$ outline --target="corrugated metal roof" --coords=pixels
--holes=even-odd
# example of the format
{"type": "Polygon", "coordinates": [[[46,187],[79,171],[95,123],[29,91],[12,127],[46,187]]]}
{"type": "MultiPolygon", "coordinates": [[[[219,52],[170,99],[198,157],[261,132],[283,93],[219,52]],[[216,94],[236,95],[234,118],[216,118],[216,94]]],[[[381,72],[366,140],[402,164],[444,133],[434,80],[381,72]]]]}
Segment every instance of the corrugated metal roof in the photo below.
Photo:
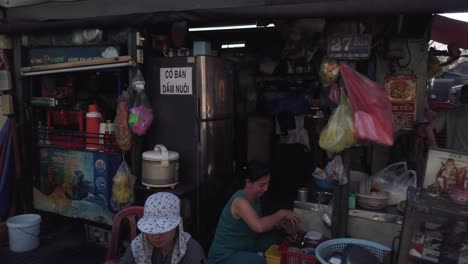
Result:
{"type": "Polygon", "coordinates": [[[78,1],[82,1],[80,0],[0,0],[0,6],[2,7],[9,8],[23,6],[33,5],[45,3],[50,2],[65,2],[78,1]]]}
{"type": "Polygon", "coordinates": [[[238,19],[292,17],[354,16],[374,14],[425,14],[451,12],[468,12],[468,1],[464,0],[394,0],[390,1],[386,0],[294,0],[183,0],[172,1],[140,0],[129,1],[125,0],[0,0],[0,6],[6,7],[6,19],[11,23],[54,20],[66,20],[105,17],[123,15],[168,12],[194,12],[208,19],[238,19]]]}

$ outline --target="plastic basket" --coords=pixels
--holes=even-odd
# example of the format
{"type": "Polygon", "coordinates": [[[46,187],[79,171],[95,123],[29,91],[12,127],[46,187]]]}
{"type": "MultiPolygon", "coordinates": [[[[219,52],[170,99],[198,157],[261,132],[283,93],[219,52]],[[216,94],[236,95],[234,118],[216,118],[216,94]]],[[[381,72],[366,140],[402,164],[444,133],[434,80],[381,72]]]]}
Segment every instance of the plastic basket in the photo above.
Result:
{"type": "Polygon", "coordinates": [[[300,253],[290,252],[288,251],[289,243],[286,239],[281,244],[279,248],[279,250],[281,254],[281,264],[320,264],[320,262],[315,256],[307,255],[300,253]]]}
{"type": "Polygon", "coordinates": [[[281,264],[281,254],[279,251],[279,246],[277,245],[271,245],[267,251],[265,252],[266,260],[266,264],[281,264]]]}
{"type": "Polygon", "coordinates": [[[326,260],[330,257],[335,253],[342,252],[346,246],[351,245],[355,245],[360,246],[365,248],[375,255],[382,264],[386,258],[387,254],[391,251],[389,247],[370,241],[366,240],[347,238],[342,239],[335,239],[329,240],[320,244],[316,249],[316,255],[321,264],[329,264],[326,260]]]}

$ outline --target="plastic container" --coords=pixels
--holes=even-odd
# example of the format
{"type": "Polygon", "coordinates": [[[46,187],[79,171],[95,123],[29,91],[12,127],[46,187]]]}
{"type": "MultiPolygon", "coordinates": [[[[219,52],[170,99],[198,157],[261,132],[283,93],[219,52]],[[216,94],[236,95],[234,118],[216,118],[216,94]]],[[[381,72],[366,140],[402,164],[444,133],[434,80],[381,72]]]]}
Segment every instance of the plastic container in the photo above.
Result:
{"type": "Polygon", "coordinates": [[[297,195],[297,200],[303,202],[307,202],[309,197],[308,190],[307,188],[298,188],[297,195]]]}
{"type": "Polygon", "coordinates": [[[358,193],[356,194],[357,198],[358,205],[365,208],[372,209],[382,209],[388,206],[389,195],[388,192],[383,192],[375,193],[375,192],[368,195],[358,193]]]}
{"type": "Polygon", "coordinates": [[[271,245],[265,253],[266,260],[266,264],[280,264],[281,262],[281,254],[279,250],[279,245],[271,245]]]}
{"type": "Polygon", "coordinates": [[[6,223],[8,230],[10,250],[14,252],[24,252],[32,250],[39,246],[39,236],[40,230],[41,216],[36,214],[24,214],[9,218],[6,223]]]}
{"type": "Polygon", "coordinates": [[[318,176],[318,175],[313,174],[313,179],[316,186],[319,190],[328,191],[333,191],[334,189],[334,185],[333,181],[327,178],[318,176]]]}
{"type": "Polygon", "coordinates": [[[370,251],[374,255],[376,256],[380,263],[385,263],[384,261],[391,250],[387,247],[378,243],[366,240],[347,238],[343,239],[334,239],[326,241],[320,244],[316,249],[316,255],[321,264],[326,264],[330,263],[327,260],[335,253],[339,253],[343,251],[346,246],[350,245],[354,245],[363,247],[370,251]]]}
{"type": "Polygon", "coordinates": [[[315,231],[310,231],[305,234],[305,238],[316,242],[318,243],[319,242],[323,239],[323,237],[322,233],[315,231]]]}
{"type": "Polygon", "coordinates": [[[96,104],[92,104],[88,106],[88,111],[86,114],[86,134],[87,132],[86,141],[86,149],[89,150],[98,150],[99,148],[99,133],[100,125],[102,118],[101,114],[98,112],[98,108],[96,104]]]}
{"type": "Polygon", "coordinates": [[[211,43],[206,41],[194,41],[193,46],[193,54],[194,56],[211,55],[211,43]]]}
{"type": "Polygon", "coordinates": [[[351,193],[348,197],[348,209],[355,209],[356,207],[356,195],[352,193],[352,195],[351,193]]]}

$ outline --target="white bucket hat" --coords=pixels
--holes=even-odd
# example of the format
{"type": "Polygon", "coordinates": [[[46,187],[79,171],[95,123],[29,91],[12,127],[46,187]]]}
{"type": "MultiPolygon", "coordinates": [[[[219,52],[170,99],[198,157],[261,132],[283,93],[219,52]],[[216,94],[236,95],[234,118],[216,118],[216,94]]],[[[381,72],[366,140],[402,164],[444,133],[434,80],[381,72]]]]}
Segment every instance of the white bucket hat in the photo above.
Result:
{"type": "Polygon", "coordinates": [[[154,194],[147,198],[144,207],[144,214],[142,218],[138,221],[137,225],[139,230],[144,233],[151,234],[159,234],[167,232],[177,227],[181,223],[180,208],[180,199],[173,194],[164,192],[160,192],[154,194]]]}
{"type": "MultiPolygon", "coordinates": [[[[191,238],[190,234],[184,231],[182,218],[180,215],[180,199],[176,196],[170,193],[163,192],[159,192],[148,197],[145,203],[143,217],[138,221],[137,226],[141,232],[149,234],[159,234],[167,232],[177,227],[178,225],[178,236],[172,252],[171,260],[171,264],[178,264],[185,255],[187,248],[187,243],[191,238]]],[[[132,252],[136,263],[143,264],[151,264],[151,259],[153,248],[150,243],[143,234],[140,234],[132,241],[131,246],[132,252]]]]}

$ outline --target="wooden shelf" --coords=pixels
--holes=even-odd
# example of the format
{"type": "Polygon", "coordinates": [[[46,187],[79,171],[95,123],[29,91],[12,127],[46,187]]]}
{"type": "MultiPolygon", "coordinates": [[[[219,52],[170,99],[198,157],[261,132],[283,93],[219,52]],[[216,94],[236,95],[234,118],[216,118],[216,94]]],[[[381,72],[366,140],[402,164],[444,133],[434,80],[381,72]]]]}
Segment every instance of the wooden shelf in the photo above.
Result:
{"type": "Polygon", "coordinates": [[[22,76],[27,76],[48,74],[64,72],[80,71],[87,70],[99,69],[104,68],[110,68],[130,66],[135,66],[136,64],[132,57],[128,56],[118,56],[120,57],[108,58],[102,58],[82,61],[61,63],[28,67],[21,67],[20,70],[22,76]]]}

